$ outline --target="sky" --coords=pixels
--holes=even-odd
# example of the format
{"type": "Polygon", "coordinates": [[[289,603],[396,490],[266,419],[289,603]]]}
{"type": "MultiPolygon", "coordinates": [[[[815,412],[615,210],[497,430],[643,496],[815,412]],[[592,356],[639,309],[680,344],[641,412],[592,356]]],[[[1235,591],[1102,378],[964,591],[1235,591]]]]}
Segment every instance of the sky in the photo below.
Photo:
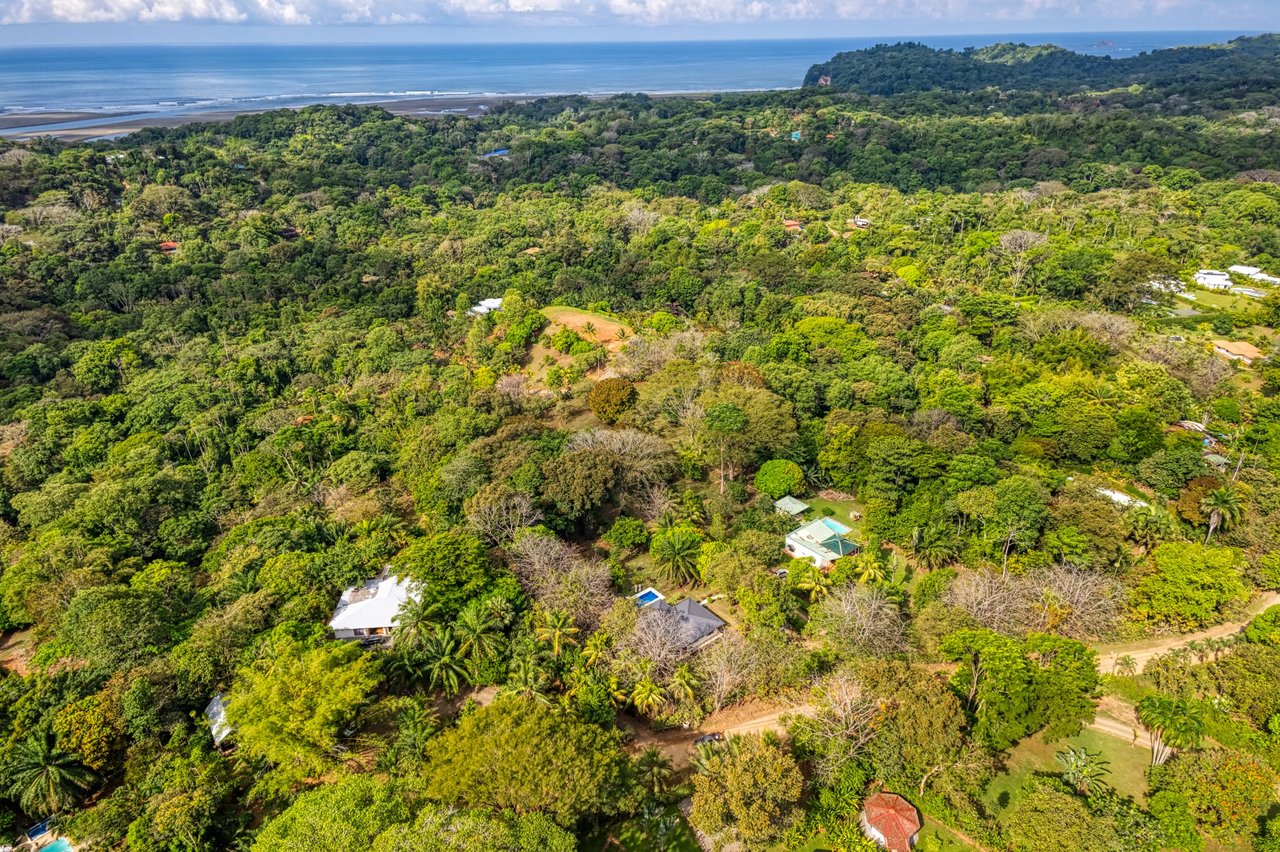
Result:
{"type": "Polygon", "coordinates": [[[40,43],[165,42],[307,42],[595,40],[671,38],[740,38],[1023,33],[1081,31],[1232,30],[1241,32],[1280,30],[1280,0],[0,0],[0,46],[40,43]]]}

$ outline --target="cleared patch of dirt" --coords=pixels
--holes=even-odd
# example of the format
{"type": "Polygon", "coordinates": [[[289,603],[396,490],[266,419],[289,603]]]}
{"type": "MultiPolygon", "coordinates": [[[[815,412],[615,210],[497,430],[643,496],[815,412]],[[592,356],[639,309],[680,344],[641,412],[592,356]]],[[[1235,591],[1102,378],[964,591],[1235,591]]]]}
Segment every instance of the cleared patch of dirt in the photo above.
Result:
{"type": "Polygon", "coordinates": [[[586,340],[603,344],[610,353],[615,353],[621,349],[627,338],[634,335],[634,331],[626,323],[601,314],[565,306],[550,306],[540,310],[552,323],[545,332],[551,336],[560,328],[567,328],[576,332],[586,340]],[[589,332],[585,329],[589,324],[594,329],[589,332]]]}
{"type": "Polygon", "coordinates": [[[30,661],[35,652],[34,642],[31,636],[30,630],[5,632],[0,639],[0,668],[25,677],[29,672],[30,661]]]}

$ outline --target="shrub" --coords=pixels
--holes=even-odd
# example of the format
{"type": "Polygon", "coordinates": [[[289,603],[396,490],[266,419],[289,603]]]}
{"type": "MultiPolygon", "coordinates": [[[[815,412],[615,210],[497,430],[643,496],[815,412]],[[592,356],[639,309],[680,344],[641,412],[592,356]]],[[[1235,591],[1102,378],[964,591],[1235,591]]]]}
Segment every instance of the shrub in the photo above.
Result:
{"type": "Polygon", "coordinates": [[[805,479],[803,471],[800,466],[790,460],[777,459],[766,462],[757,472],[754,483],[757,489],[775,499],[791,494],[802,493],[805,486],[805,479]]]}
{"type": "Polygon", "coordinates": [[[596,383],[589,392],[587,400],[592,411],[604,422],[614,424],[634,405],[637,393],[633,385],[624,379],[618,378],[608,378],[596,383]]]}

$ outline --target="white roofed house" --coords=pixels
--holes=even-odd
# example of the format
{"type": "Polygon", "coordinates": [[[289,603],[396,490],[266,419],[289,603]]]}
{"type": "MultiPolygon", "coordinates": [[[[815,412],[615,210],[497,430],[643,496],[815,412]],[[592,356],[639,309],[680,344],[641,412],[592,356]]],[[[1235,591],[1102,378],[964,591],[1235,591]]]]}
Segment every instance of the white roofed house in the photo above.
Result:
{"type": "Polygon", "coordinates": [[[411,581],[384,573],[358,586],[350,588],[343,592],[329,624],[336,639],[353,639],[372,644],[380,644],[389,640],[400,610],[411,595],[411,581]]]}
{"type": "Polygon", "coordinates": [[[1212,290],[1228,290],[1233,286],[1229,273],[1218,270],[1201,269],[1194,274],[1193,279],[1197,285],[1212,290]]]}
{"type": "Polygon", "coordinates": [[[810,560],[817,568],[826,568],[839,558],[857,553],[860,546],[846,537],[852,529],[830,517],[823,517],[802,526],[786,535],[785,550],[793,558],[810,560]]]}

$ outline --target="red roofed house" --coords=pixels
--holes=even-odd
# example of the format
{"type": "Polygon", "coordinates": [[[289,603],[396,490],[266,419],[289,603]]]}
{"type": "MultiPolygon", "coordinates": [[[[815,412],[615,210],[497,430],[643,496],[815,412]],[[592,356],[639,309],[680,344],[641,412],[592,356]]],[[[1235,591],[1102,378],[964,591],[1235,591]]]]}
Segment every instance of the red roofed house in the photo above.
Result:
{"type": "Polygon", "coordinates": [[[160,242],[158,248],[162,253],[169,254],[176,252],[180,245],[178,242],[172,241],[163,241],[165,242],[160,242]]]}
{"type": "Polygon", "coordinates": [[[783,224],[786,231],[793,233],[799,233],[803,230],[803,226],[799,221],[791,219],[784,219],[783,224]]]}
{"type": "Polygon", "coordinates": [[[910,852],[922,824],[918,812],[907,800],[896,794],[881,792],[866,798],[860,817],[860,822],[865,835],[890,852],[910,852]]]}

